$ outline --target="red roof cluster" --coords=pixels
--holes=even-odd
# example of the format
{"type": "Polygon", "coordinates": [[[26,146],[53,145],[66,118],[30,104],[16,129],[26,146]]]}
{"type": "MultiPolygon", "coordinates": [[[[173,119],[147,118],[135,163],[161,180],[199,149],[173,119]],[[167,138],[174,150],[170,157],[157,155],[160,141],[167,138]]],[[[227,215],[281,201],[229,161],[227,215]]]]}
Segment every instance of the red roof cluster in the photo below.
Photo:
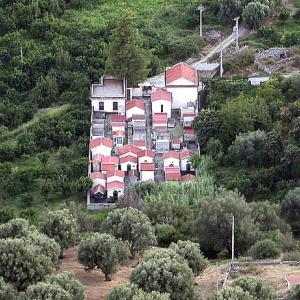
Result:
{"type": "Polygon", "coordinates": [[[108,178],[116,176],[117,177],[125,177],[125,172],[120,170],[115,170],[112,172],[108,172],[106,176],[108,178]]]}
{"type": "Polygon", "coordinates": [[[127,111],[133,108],[134,107],[141,108],[139,109],[145,110],[145,103],[142,101],[138,99],[134,99],[132,100],[126,104],[126,111],[127,111]]]}
{"type": "Polygon", "coordinates": [[[90,149],[92,149],[103,145],[104,146],[108,147],[112,149],[113,147],[113,141],[107,138],[97,138],[95,139],[90,141],[90,149]]]}
{"type": "Polygon", "coordinates": [[[118,150],[118,153],[119,157],[124,155],[128,153],[134,153],[135,155],[139,155],[138,154],[141,150],[141,149],[133,145],[126,145],[122,147],[121,146],[118,150]]]}
{"type": "Polygon", "coordinates": [[[168,151],[170,152],[165,152],[163,155],[163,160],[170,158],[174,158],[179,160],[180,158],[180,156],[178,152],[172,151],[168,151]]]}
{"type": "Polygon", "coordinates": [[[115,156],[104,156],[102,159],[101,163],[104,164],[111,164],[118,165],[119,163],[119,158],[115,156]]]}
{"type": "Polygon", "coordinates": [[[140,166],[140,171],[154,171],[155,169],[155,164],[153,163],[141,163],[140,166]]]}
{"type": "Polygon", "coordinates": [[[165,180],[168,181],[180,181],[181,179],[180,168],[178,167],[166,167],[165,170],[165,180]]]}
{"type": "Polygon", "coordinates": [[[180,155],[180,159],[184,159],[185,158],[190,157],[192,156],[192,152],[188,149],[184,149],[178,154],[180,155]]]}
{"type": "Polygon", "coordinates": [[[128,162],[137,163],[137,157],[136,157],[132,155],[127,155],[120,158],[120,164],[122,164],[128,162]]]}
{"type": "Polygon", "coordinates": [[[160,89],[152,93],[151,94],[151,101],[164,100],[168,101],[172,101],[172,93],[167,91],[166,89],[160,89]]]}
{"type": "Polygon", "coordinates": [[[139,152],[138,155],[139,158],[144,157],[150,157],[154,158],[155,156],[155,152],[152,150],[143,150],[139,152]]]}
{"type": "Polygon", "coordinates": [[[167,69],[165,73],[166,83],[166,85],[170,84],[175,81],[181,78],[185,79],[194,83],[194,84],[198,84],[198,75],[197,70],[190,66],[184,63],[179,63],[167,69]]]}

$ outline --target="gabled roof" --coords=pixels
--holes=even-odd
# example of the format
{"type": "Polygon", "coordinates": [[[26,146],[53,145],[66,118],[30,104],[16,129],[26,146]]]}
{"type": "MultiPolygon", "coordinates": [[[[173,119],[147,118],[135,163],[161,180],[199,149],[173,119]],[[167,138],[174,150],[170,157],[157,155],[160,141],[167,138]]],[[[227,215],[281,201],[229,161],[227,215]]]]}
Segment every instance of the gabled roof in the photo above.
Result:
{"type": "Polygon", "coordinates": [[[197,177],[196,176],[191,174],[189,174],[181,176],[181,182],[185,182],[196,181],[197,179],[197,177]]]}
{"type": "Polygon", "coordinates": [[[89,176],[92,180],[95,179],[101,179],[106,180],[106,175],[104,173],[98,172],[92,172],[94,173],[90,173],[89,176]]]}
{"type": "Polygon", "coordinates": [[[126,120],[126,116],[124,115],[112,115],[111,117],[111,121],[114,122],[125,122],[126,120]]]}
{"type": "Polygon", "coordinates": [[[128,162],[137,163],[137,157],[136,157],[132,155],[126,155],[128,156],[121,157],[120,160],[120,164],[122,164],[128,162]]]}
{"type": "Polygon", "coordinates": [[[155,164],[153,163],[141,163],[140,166],[140,171],[154,171],[155,169],[155,164]]]}
{"type": "Polygon", "coordinates": [[[105,187],[99,184],[100,185],[94,186],[96,187],[92,190],[92,194],[100,193],[103,194],[105,193],[105,187]]]}
{"type": "Polygon", "coordinates": [[[160,89],[152,93],[151,94],[151,101],[156,101],[161,100],[172,101],[172,93],[167,91],[166,89],[160,89]]]}
{"type": "Polygon", "coordinates": [[[125,177],[125,172],[120,170],[116,170],[112,172],[108,172],[106,176],[108,178],[116,176],[117,177],[125,177]]]}
{"type": "Polygon", "coordinates": [[[150,157],[154,158],[155,156],[155,151],[151,150],[146,150],[148,149],[144,150],[143,150],[138,153],[138,157],[140,158],[145,157],[150,157]]]}
{"type": "Polygon", "coordinates": [[[135,114],[131,116],[133,117],[130,119],[135,120],[146,120],[146,116],[144,115],[139,115],[135,114]]]}
{"type": "Polygon", "coordinates": [[[113,189],[117,188],[124,189],[124,183],[118,181],[114,181],[107,184],[107,190],[113,189]]]}
{"type": "Polygon", "coordinates": [[[180,181],[181,179],[180,168],[178,167],[166,167],[165,170],[165,180],[168,181],[180,181]]]}
{"type": "Polygon", "coordinates": [[[102,159],[101,163],[104,164],[111,164],[118,165],[119,163],[119,158],[115,156],[104,156],[102,159]]]}
{"type": "Polygon", "coordinates": [[[184,134],[195,134],[195,132],[193,128],[184,128],[184,134]]]}
{"type": "Polygon", "coordinates": [[[192,156],[192,152],[188,149],[184,149],[179,153],[180,155],[180,159],[187,158],[192,156]]]}
{"type": "Polygon", "coordinates": [[[166,80],[166,85],[168,85],[181,78],[185,79],[195,84],[196,86],[198,83],[198,75],[197,70],[190,66],[184,63],[179,63],[167,69],[166,70],[165,74],[166,80]]]}
{"type": "Polygon", "coordinates": [[[167,124],[168,120],[167,113],[155,113],[153,116],[153,123],[158,124],[167,124]]]}
{"type": "Polygon", "coordinates": [[[145,140],[134,140],[133,143],[134,146],[141,147],[145,147],[146,145],[146,144],[145,140]]]}
{"type": "Polygon", "coordinates": [[[132,100],[126,104],[126,111],[127,111],[133,108],[134,107],[141,108],[139,109],[145,110],[145,103],[142,101],[138,99],[134,99],[132,100]]]}
{"type": "Polygon", "coordinates": [[[128,153],[133,153],[137,155],[138,155],[138,154],[141,150],[141,149],[133,145],[126,145],[124,146],[119,148],[118,151],[118,155],[121,156],[128,153]]]}
{"type": "Polygon", "coordinates": [[[108,147],[112,149],[113,147],[113,141],[107,138],[97,138],[95,139],[90,141],[90,149],[92,149],[103,145],[104,146],[108,147]]]}
{"type": "Polygon", "coordinates": [[[102,163],[101,166],[101,171],[104,172],[114,172],[112,171],[116,170],[116,166],[115,164],[105,163],[107,164],[102,163]]]}
{"type": "Polygon", "coordinates": [[[163,155],[163,160],[170,158],[174,158],[179,160],[180,157],[178,152],[172,151],[168,151],[170,152],[165,152],[163,155]]]}

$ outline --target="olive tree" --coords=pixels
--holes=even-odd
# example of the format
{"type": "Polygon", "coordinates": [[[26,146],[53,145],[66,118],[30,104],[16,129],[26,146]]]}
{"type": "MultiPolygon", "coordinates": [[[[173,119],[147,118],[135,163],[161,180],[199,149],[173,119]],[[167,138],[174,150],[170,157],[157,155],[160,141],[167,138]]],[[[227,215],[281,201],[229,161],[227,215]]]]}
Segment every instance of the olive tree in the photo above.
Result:
{"type": "Polygon", "coordinates": [[[253,29],[257,29],[262,25],[264,21],[270,14],[271,10],[269,6],[258,1],[253,1],[255,2],[250,2],[245,8],[242,15],[245,22],[249,28],[253,29]]]}
{"type": "Polygon", "coordinates": [[[133,284],[123,284],[125,285],[120,285],[112,289],[108,296],[107,300],[170,300],[170,298],[169,294],[162,294],[158,292],[154,291],[150,293],[146,293],[141,289],[139,289],[137,285],[133,284]]]}
{"type": "Polygon", "coordinates": [[[249,277],[244,277],[235,282],[234,285],[240,287],[243,291],[247,292],[256,299],[273,300],[274,298],[271,288],[265,281],[258,277],[254,277],[248,276],[249,277]]]}
{"type": "Polygon", "coordinates": [[[194,274],[194,276],[197,276],[204,271],[204,270],[207,266],[208,262],[203,255],[200,249],[200,248],[199,244],[191,242],[192,241],[182,241],[180,240],[176,243],[172,243],[169,248],[174,251],[182,257],[187,261],[189,266],[192,270],[194,274]]]}
{"type": "Polygon", "coordinates": [[[20,297],[18,298],[21,300],[47,300],[51,299],[60,300],[73,300],[73,299],[70,293],[65,290],[60,286],[59,285],[42,282],[39,282],[35,284],[28,287],[25,292],[21,293],[20,297]]]}
{"type": "Polygon", "coordinates": [[[41,281],[54,270],[52,260],[48,257],[40,253],[36,246],[28,244],[24,240],[18,239],[2,239],[0,242],[0,274],[6,282],[10,282],[14,284],[18,290],[23,290],[29,285],[41,281]]]}
{"type": "Polygon", "coordinates": [[[84,300],[85,298],[84,290],[83,286],[80,281],[76,278],[72,272],[67,272],[67,271],[62,273],[54,275],[51,275],[46,278],[45,282],[52,285],[58,285],[72,296],[71,299],[74,300],[84,300]]]}
{"type": "Polygon", "coordinates": [[[6,283],[3,279],[3,278],[0,277],[0,299],[3,300],[16,300],[17,298],[17,294],[16,292],[11,285],[6,283]]]}
{"type": "Polygon", "coordinates": [[[76,218],[72,215],[68,209],[62,209],[64,210],[48,211],[42,223],[42,231],[48,236],[53,239],[60,245],[61,249],[61,256],[63,253],[64,249],[68,249],[69,247],[74,246],[78,238],[79,227],[76,218]]]}
{"type": "Polygon", "coordinates": [[[122,209],[117,209],[108,214],[104,224],[106,231],[116,237],[128,242],[129,244],[131,255],[134,257],[136,253],[144,251],[148,246],[156,244],[156,240],[154,230],[148,217],[142,212],[136,209],[132,208],[126,208],[122,209]]]}
{"type": "Polygon", "coordinates": [[[255,300],[250,294],[239,287],[238,286],[236,287],[226,287],[219,291],[214,294],[210,299],[213,300],[255,300]]]}
{"type": "Polygon", "coordinates": [[[261,240],[256,242],[250,249],[249,251],[251,255],[254,259],[274,258],[275,258],[279,256],[280,252],[280,250],[278,246],[274,241],[269,239],[264,239],[266,240],[261,240]]]}
{"type": "Polygon", "coordinates": [[[194,292],[193,286],[194,284],[194,278],[192,270],[189,267],[186,261],[176,253],[169,249],[157,249],[145,257],[137,266],[133,271],[130,278],[131,282],[137,285],[142,289],[147,292],[157,291],[170,294],[171,299],[176,300],[192,299],[194,292]]]}
{"type": "Polygon", "coordinates": [[[111,280],[111,277],[118,269],[119,264],[124,262],[125,259],[129,256],[129,252],[128,245],[122,241],[117,239],[109,234],[105,234],[93,233],[81,241],[78,252],[78,258],[79,262],[85,266],[86,270],[92,270],[95,268],[101,269],[105,276],[105,280],[107,281],[111,280]]]}
{"type": "Polygon", "coordinates": [[[28,221],[24,219],[20,218],[14,218],[16,219],[12,219],[6,223],[0,225],[0,238],[15,238],[24,237],[28,233],[30,226],[28,221]]]}

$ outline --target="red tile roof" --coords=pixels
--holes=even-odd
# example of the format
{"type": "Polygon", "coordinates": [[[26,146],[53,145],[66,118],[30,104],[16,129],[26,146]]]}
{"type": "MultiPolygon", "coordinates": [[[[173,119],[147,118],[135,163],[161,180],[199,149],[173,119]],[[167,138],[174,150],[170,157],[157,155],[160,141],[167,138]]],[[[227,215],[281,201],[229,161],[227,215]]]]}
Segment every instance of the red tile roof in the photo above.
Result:
{"type": "Polygon", "coordinates": [[[115,170],[112,172],[108,172],[106,176],[108,178],[116,176],[119,177],[125,177],[125,172],[120,170],[115,170]]]}
{"type": "Polygon", "coordinates": [[[120,164],[122,164],[128,162],[137,163],[137,157],[130,155],[126,155],[128,156],[125,156],[121,158],[120,159],[120,164]]]}
{"type": "Polygon", "coordinates": [[[146,150],[148,149],[144,150],[143,150],[138,153],[138,156],[139,158],[144,157],[150,157],[154,158],[155,156],[155,151],[151,150],[146,150]]]}
{"type": "Polygon", "coordinates": [[[167,113],[155,113],[153,116],[153,123],[158,124],[164,124],[168,122],[168,120],[167,113]]]}
{"type": "Polygon", "coordinates": [[[183,113],[183,117],[191,117],[196,116],[196,113],[194,112],[189,112],[187,113],[183,113]]]}
{"type": "Polygon", "coordinates": [[[106,175],[104,173],[98,172],[92,172],[94,173],[90,173],[89,176],[92,180],[95,179],[101,179],[106,180],[106,175]]]}
{"type": "Polygon", "coordinates": [[[188,149],[183,149],[180,153],[180,157],[181,159],[185,158],[190,157],[192,156],[192,152],[188,149]]]}
{"type": "Polygon", "coordinates": [[[122,130],[118,130],[116,131],[112,131],[113,136],[125,136],[126,132],[122,130]]]}
{"type": "Polygon", "coordinates": [[[113,172],[116,168],[116,166],[117,165],[108,163],[104,164],[102,162],[101,167],[101,171],[104,172],[104,171],[107,172],[113,172]]]}
{"type": "Polygon", "coordinates": [[[164,100],[168,101],[172,101],[172,93],[167,91],[166,89],[160,89],[152,93],[151,94],[151,101],[164,100]]]}
{"type": "Polygon", "coordinates": [[[139,109],[145,110],[145,103],[142,101],[138,99],[134,99],[132,100],[126,104],[126,111],[127,111],[133,108],[134,107],[141,108],[139,109]]]}
{"type": "Polygon", "coordinates": [[[111,126],[112,124],[112,127],[125,127],[125,122],[112,122],[111,126]]]}
{"type": "Polygon", "coordinates": [[[117,188],[124,189],[124,183],[118,181],[114,181],[107,184],[107,190],[113,189],[117,188]]]}
{"type": "Polygon", "coordinates": [[[146,144],[145,140],[134,140],[133,143],[134,146],[141,147],[145,147],[146,145],[146,144]]]}
{"type": "Polygon", "coordinates": [[[141,163],[140,166],[140,171],[154,171],[155,169],[155,164],[153,163],[141,163]]]}
{"type": "Polygon", "coordinates": [[[104,194],[105,192],[105,187],[103,187],[103,186],[99,184],[100,185],[94,186],[96,187],[92,190],[92,194],[95,194],[100,192],[100,193],[104,194]]]}
{"type": "Polygon", "coordinates": [[[119,163],[119,158],[115,156],[104,156],[102,159],[102,164],[111,164],[118,165],[119,163]]]}
{"type": "Polygon", "coordinates": [[[126,116],[124,115],[112,115],[111,117],[111,121],[114,122],[125,122],[126,120],[126,116]]]}
{"type": "Polygon", "coordinates": [[[184,134],[195,134],[194,129],[192,128],[184,128],[184,134]]]}
{"type": "Polygon", "coordinates": [[[139,115],[135,114],[131,116],[133,117],[130,119],[135,120],[146,120],[146,116],[144,115],[139,115]]]}
{"type": "Polygon", "coordinates": [[[191,174],[189,174],[181,176],[181,182],[185,182],[196,181],[197,177],[196,176],[191,174]]]}
{"type": "Polygon", "coordinates": [[[179,160],[180,157],[178,152],[170,151],[163,154],[163,160],[170,158],[174,158],[179,160]]]}
{"type": "Polygon", "coordinates": [[[175,65],[174,66],[167,69],[166,72],[165,77],[166,75],[166,85],[170,84],[178,79],[183,78],[194,83],[194,84],[198,84],[198,75],[197,70],[190,66],[184,63],[180,63],[175,65]]]}
{"type": "Polygon", "coordinates": [[[90,141],[90,149],[92,149],[96,147],[103,146],[101,145],[111,148],[113,148],[113,141],[107,138],[97,138],[95,139],[90,141]]]}
{"type": "Polygon", "coordinates": [[[180,181],[181,179],[180,168],[178,167],[166,167],[165,170],[165,180],[168,181],[180,181]]]}
{"type": "Polygon", "coordinates": [[[119,148],[118,151],[118,155],[121,156],[128,153],[133,153],[137,155],[138,155],[138,154],[141,150],[141,149],[133,145],[126,145],[124,146],[119,148]]]}

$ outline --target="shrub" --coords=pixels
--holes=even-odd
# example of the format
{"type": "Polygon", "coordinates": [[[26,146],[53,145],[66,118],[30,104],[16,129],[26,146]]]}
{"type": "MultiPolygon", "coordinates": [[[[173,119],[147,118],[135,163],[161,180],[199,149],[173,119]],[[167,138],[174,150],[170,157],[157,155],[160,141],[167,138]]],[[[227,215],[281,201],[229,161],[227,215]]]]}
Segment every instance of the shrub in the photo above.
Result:
{"type": "Polygon", "coordinates": [[[255,300],[249,293],[244,291],[239,287],[226,287],[221,290],[215,293],[211,298],[211,300],[242,300],[240,299],[247,300],[255,300]]]}
{"type": "Polygon", "coordinates": [[[250,253],[253,258],[256,259],[274,258],[278,257],[280,253],[280,249],[279,248],[275,242],[269,239],[264,239],[266,240],[257,241],[250,249],[250,253]]]}
{"type": "Polygon", "coordinates": [[[300,299],[300,285],[295,286],[293,289],[291,289],[289,294],[287,298],[285,299],[288,300],[296,300],[300,299]]]}
{"type": "Polygon", "coordinates": [[[291,252],[285,253],[283,256],[282,260],[287,261],[300,261],[300,251],[293,251],[291,252]]]}
{"type": "Polygon", "coordinates": [[[13,287],[5,282],[4,282],[3,278],[0,277],[0,299],[3,300],[17,300],[17,294],[13,287]]]}
{"type": "Polygon", "coordinates": [[[155,227],[155,232],[158,245],[162,247],[167,247],[173,242],[177,242],[179,235],[177,231],[172,225],[164,224],[157,224],[155,227]]]}

